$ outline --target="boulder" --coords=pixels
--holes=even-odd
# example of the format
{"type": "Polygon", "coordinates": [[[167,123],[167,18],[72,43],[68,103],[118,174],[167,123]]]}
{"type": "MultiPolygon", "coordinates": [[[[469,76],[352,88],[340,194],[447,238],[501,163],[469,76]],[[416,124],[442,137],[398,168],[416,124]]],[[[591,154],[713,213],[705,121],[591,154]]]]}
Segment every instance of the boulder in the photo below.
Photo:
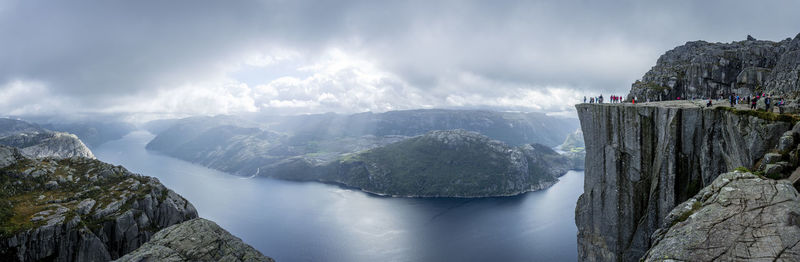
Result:
{"type": "Polygon", "coordinates": [[[169,262],[174,261],[227,261],[231,262],[244,261],[275,261],[271,258],[267,257],[217,225],[213,222],[205,219],[197,218],[164,229],[156,233],[151,240],[132,252],[115,261],[120,262],[159,261],[169,262]]]}
{"type": "Polygon", "coordinates": [[[800,201],[797,190],[787,181],[763,179],[750,173],[733,172],[720,175],[713,183],[702,190],[696,195],[671,211],[658,231],[653,236],[653,247],[645,254],[644,261],[800,261],[800,222],[800,201]]]}

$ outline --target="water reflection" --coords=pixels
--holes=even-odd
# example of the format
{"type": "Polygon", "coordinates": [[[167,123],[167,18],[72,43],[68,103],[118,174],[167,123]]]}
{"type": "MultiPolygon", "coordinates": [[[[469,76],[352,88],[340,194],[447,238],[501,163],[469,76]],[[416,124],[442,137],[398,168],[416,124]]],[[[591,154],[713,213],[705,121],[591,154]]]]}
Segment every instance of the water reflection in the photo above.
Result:
{"type": "Polygon", "coordinates": [[[245,179],[147,151],[143,147],[154,135],[141,131],[132,133],[120,140],[106,143],[93,151],[100,160],[122,165],[132,171],[159,178],[163,183],[191,201],[198,210],[201,216],[212,220],[264,253],[281,261],[573,261],[577,259],[574,213],[575,202],[582,191],[583,173],[572,171],[562,177],[560,182],[546,190],[513,197],[474,199],[411,199],[378,197],[354,190],[326,184],[294,182],[260,178],[245,179]]]}

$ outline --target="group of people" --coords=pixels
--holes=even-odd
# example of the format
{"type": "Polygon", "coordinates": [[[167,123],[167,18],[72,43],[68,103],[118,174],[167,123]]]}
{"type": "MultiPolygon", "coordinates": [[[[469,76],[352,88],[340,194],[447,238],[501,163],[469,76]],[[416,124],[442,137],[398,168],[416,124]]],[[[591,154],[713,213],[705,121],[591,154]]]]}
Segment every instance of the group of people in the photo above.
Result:
{"type": "Polygon", "coordinates": [[[773,101],[772,94],[761,93],[756,95],[741,97],[737,95],[733,94],[729,96],[730,107],[733,107],[738,104],[744,103],[749,105],[752,110],[757,109],[757,104],[760,99],[764,99],[765,110],[770,112],[770,107],[773,106],[778,107],[780,113],[783,113],[783,107],[785,104],[784,98],[779,98],[778,101],[773,101]]]}
{"type": "MultiPolygon", "coordinates": [[[[603,103],[604,100],[602,94],[600,96],[596,97],[589,97],[587,101],[587,97],[584,97],[583,102],[586,103],[603,103]]],[[[620,96],[619,96],[614,95],[610,96],[610,102],[613,103],[620,103],[624,102],[624,97],[620,96]]],[[[633,99],[632,102],[635,103],[635,99],[633,99]]]]}

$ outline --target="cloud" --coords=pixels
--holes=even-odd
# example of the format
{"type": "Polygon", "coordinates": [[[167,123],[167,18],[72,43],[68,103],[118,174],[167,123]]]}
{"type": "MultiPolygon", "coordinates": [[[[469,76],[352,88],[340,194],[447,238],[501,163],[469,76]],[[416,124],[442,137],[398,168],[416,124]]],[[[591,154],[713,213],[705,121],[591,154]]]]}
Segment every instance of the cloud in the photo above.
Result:
{"type": "Polygon", "coordinates": [[[742,40],[749,34],[761,39],[779,40],[797,34],[799,1],[768,1],[755,5],[748,1],[554,1],[224,1],[59,1],[53,2],[12,0],[0,2],[0,80],[0,110],[17,114],[39,114],[85,112],[101,112],[175,115],[232,113],[259,111],[280,113],[353,112],[439,107],[484,107],[556,112],[571,110],[570,104],[583,96],[601,93],[626,93],[631,83],[649,69],[661,53],[690,40],[727,41],[742,40]]]}

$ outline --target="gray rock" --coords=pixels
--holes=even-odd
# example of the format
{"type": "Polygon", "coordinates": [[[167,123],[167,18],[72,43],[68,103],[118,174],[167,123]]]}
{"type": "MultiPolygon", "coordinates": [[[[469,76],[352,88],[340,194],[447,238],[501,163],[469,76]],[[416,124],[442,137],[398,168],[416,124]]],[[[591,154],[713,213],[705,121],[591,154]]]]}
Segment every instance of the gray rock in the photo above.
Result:
{"type": "Polygon", "coordinates": [[[789,131],[787,131],[780,139],[777,149],[781,152],[786,152],[794,148],[795,146],[795,140],[793,134],[793,132],[789,131]]]}
{"type": "Polygon", "coordinates": [[[61,159],[62,158],[78,157],[95,158],[91,151],[76,135],[67,133],[51,131],[29,123],[20,120],[6,119],[0,119],[0,145],[4,145],[19,148],[20,153],[28,157],[35,158],[52,157],[61,159]]]}
{"type": "MultiPolygon", "coordinates": [[[[192,204],[162,185],[154,178],[144,177],[93,159],[77,157],[54,161],[50,158],[32,159],[20,155],[12,165],[22,170],[36,170],[30,173],[38,173],[38,177],[24,175],[11,179],[17,181],[0,181],[0,186],[10,191],[11,196],[33,190],[46,190],[40,195],[49,197],[35,197],[24,203],[37,211],[31,218],[35,224],[19,225],[23,228],[0,238],[0,261],[110,261],[134,250],[150,239],[157,230],[197,217],[197,212],[192,204]],[[94,181],[65,179],[61,184],[54,181],[64,175],[56,170],[70,170],[77,168],[85,169],[94,176],[104,170],[117,170],[94,181]],[[56,195],[46,191],[57,189],[59,193],[72,193],[62,199],[51,199],[56,195]],[[101,208],[99,203],[111,203],[101,208]],[[137,190],[130,189],[135,182],[137,190]]],[[[2,166],[0,173],[7,174],[17,172],[2,166]]],[[[9,147],[0,146],[0,152],[9,152],[9,147]]]]}
{"type": "Polygon", "coordinates": [[[687,200],[713,181],[718,175],[740,167],[754,168],[757,162],[769,151],[776,147],[782,134],[792,128],[792,123],[772,121],[711,108],[702,108],[688,101],[666,102],[631,105],[627,104],[578,104],[577,108],[586,144],[586,168],[584,180],[584,193],[578,200],[575,219],[578,230],[579,261],[635,261],[642,257],[651,245],[651,236],[663,223],[665,218],[676,205],[687,200]]]}
{"type": "Polygon", "coordinates": [[[45,188],[48,190],[53,190],[58,188],[58,182],[54,181],[47,181],[49,182],[45,183],[45,188]]]}
{"type": "MultiPolygon", "coordinates": [[[[683,99],[726,96],[732,93],[745,96],[763,92],[795,98],[800,94],[800,34],[794,38],[776,42],[751,39],[728,43],[710,43],[703,41],[688,42],[667,52],[660,57],[655,66],[638,81],[633,84],[628,98],[636,96],[643,100],[648,98],[653,101],[662,100],[671,100],[681,96],[683,99]]],[[[764,108],[761,100],[759,108],[764,108]]]]}
{"type": "Polygon", "coordinates": [[[800,261],[800,227],[798,223],[800,216],[800,200],[797,192],[788,181],[765,180],[749,173],[732,172],[721,175],[712,183],[692,198],[672,210],[657,233],[653,235],[654,244],[644,257],[644,261],[661,261],[665,260],[684,261],[800,261]]]}
{"type": "Polygon", "coordinates": [[[779,161],[782,157],[782,155],[777,153],[768,153],[764,155],[762,162],[762,164],[766,165],[767,164],[773,164],[779,161]]]}
{"type": "Polygon", "coordinates": [[[275,261],[261,253],[220,227],[214,222],[202,218],[198,218],[165,228],[154,235],[151,240],[132,252],[116,260],[120,262],[159,261],[231,261],[275,261]]]}
{"type": "Polygon", "coordinates": [[[77,205],[76,210],[79,214],[84,215],[89,214],[96,202],[94,199],[93,199],[88,198],[83,200],[77,205]]]}
{"type": "Polygon", "coordinates": [[[784,167],[784,165],[780,164],[767,164],[764,171],[766,175],[767,174],[770,175],[779,174],[783,171],[784,167]]]}

